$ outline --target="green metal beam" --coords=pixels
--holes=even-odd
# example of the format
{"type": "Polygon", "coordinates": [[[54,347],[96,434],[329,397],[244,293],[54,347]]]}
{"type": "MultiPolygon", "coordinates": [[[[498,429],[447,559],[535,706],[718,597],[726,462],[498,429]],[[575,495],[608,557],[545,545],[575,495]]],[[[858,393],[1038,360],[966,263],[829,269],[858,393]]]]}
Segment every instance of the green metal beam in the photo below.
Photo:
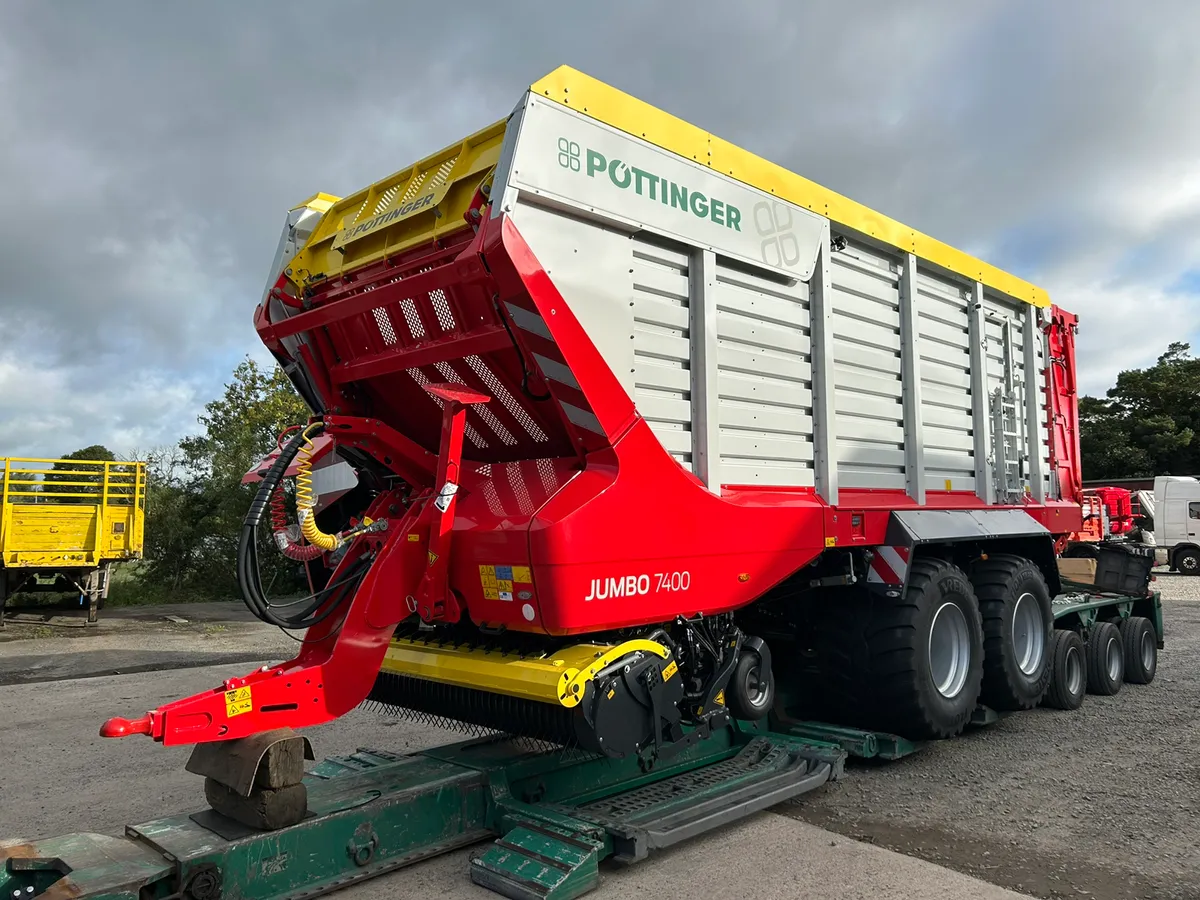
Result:
{"type": "Polygon", "coordinates": [[[666,765],[645,771],[636,759],[617,761],[499,738],[475,740],[405,756],[369,750],[324,760],[307,774],[308,816],[298,824],[274,831],[256,831],[208,810],[127,828],[123,838],[81,833],[42,841],[0,843],[0,897],[24,900],[219,900],[222,896],[264,900],[313,897],[491,837],[500,839],[470,864],[472,880],[519,900],[571,900],[597,884],[599,862],[613,854],[628,861],[816,788],[840,774],[845,755],[840,749],[815,748],[789,738],[741,725],[725,729],[683,751],[666,765]]]}

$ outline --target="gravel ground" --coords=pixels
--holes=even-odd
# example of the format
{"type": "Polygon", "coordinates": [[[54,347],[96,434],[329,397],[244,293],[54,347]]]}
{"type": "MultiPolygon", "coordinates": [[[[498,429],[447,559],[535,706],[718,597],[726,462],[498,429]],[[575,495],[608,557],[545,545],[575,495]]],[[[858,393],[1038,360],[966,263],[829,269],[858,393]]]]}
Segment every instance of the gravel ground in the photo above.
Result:
{"type": "Polygon", "coordinates": [[[854,763],[841,783],[780,810],[803,821],[950,867],[993,883],[1044,898],[1191,900],[1200,897],[1200,763],[1194,751],[1200,744],[1200,579],[1160,574],[1157,583],[1163,595],[1165,643],[1155,681],[1149,686],[1125,685],[1117,697],[1088,696],[1078,712],[1039,710],[1008,716],[992,726],[926,748],[907,759],[885,764],[854,763]]]}

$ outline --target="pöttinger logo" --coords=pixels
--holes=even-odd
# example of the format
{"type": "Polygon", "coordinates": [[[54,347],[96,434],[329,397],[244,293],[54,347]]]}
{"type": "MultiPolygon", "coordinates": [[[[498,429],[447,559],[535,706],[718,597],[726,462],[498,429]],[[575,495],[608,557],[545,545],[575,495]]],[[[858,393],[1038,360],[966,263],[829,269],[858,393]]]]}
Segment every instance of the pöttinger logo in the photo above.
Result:
{"type": "Polygon", "coordinates": [[[560,166],[575,172],[579,172],[581,168],[581,152],[579,143],[571,141],[564,137],[558,138],[558,159],[560,166]]]}

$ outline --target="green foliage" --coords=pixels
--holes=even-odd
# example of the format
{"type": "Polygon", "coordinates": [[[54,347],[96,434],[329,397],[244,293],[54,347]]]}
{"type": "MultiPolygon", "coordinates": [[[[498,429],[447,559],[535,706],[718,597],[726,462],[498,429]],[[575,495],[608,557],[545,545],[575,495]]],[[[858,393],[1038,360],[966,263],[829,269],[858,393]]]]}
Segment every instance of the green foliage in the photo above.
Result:
{"type": "MultiPolygon", "coordinates": [[[[248,357],[238,365],[222,396],[207,404],[199,420],[201,432],[183,439],[178,445],[149,453],[145,563],[137,574],[142,585],[163,591],[173,599],[194,599],[197,594],[215,600],[236,595],[236,553],[243,520],[258,484],[243,485],[240,480],[250,468],[275,447],[277,436],[289,425],[306,423],[310,413],[278,366],[267,370],[248,357]]],[[[292,588],[296,567],[280,565],[280,572],[264,570],[264,584],[275,578],[277,588],[292,588]]],[[[273,555],[263,561],[265,566],[277,563],[273,555]]]]}
{"type": "MultiPolygon", "coordinates": [[[[42,476],[41,493],[50,494],[85,494],[99,496],[103,480],[102,467],[85,465],[87,461],[106,462],[116,462],[116,457],[112,451],[102,445],[92,445],[64,455],[61,460],[76,461],[81,464],[73,465],[69,462],[55,462],[50,470],[42,476]]],[[[75,503],[94,503],[98,501],[90,497],[64,497],[54,502],[75,503]]]]}
{"type": "Polygon", "coordinates": [[[1088,480],[1148,477],[1166,474],[1200,474],[1200,358],[1192,357],[1188,343],[1172,342],[1154,366],[1143,369],[1121,371],[1114,387],[1106,391],[1106,399],[1083,397],[1080,402],[1080,422],[1083,477],[1088,480]]]}

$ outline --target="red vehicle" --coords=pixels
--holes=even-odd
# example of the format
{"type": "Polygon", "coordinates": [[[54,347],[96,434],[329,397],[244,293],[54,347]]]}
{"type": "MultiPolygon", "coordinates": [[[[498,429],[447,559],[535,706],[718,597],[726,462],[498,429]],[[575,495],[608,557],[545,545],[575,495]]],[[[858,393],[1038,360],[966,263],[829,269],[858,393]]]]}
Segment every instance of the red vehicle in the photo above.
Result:
{"type": "Polygon", "coordinates": [[[1051,600],[1059,589],[1055,549],[1082,528],[1074,354],[1075,319],[1035,287],[565,68],[532,87],[510,117],[346,199],[318,196],[292,211],[255,327],[314,412],[267,465],[244,531],[238,571],[246,602],[263,620],[307,633],[297,657],[104,729],[106,735],[146,734],[166,744],[215,742],[329,721],[370,698],[413,712],[585,747],[611,756],[666,755],[733,719],[762,719],[786,696],[790,708],[920,739],[956,735],[981,702],[998,709],[1027,709],[1047,699],[1066,632],[1055,629],[1051,600]],[[308,564],[320,589],[305,603],[278,606],[265,595],[256,572],[261,528],[269,518],[277,547],[308,564]],[[299,528],[274,498],[290,465],[299,481],[299,528]],[[350,478],[326,496],[325,479],[350,478]]]}

